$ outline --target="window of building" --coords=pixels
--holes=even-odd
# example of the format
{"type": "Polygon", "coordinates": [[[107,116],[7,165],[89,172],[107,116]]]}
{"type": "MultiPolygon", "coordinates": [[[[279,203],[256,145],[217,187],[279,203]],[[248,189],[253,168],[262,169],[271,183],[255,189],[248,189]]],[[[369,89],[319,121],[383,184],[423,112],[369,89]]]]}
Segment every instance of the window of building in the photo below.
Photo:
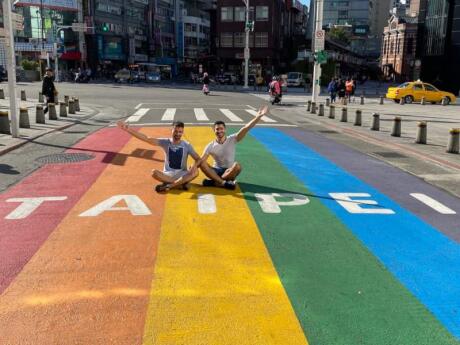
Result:
{"type": "Polygon", "coordinates": [[[220,46],[223,47],[233,47],[233,33],[221,33],[220,42],[220,46]]]}
{"type": "Polygon", "coordinates": [[[221,7],[221,21],[233,21],[233,7],[221,7]]]}
{"type": "Polygon", "coordinates": [[[268,47],[268,32],[256,32],[255,35],[255,47],[258,48],[264,48],[268,47]]]}
{"type": "Polygon", "coordinates": [[[267,6],[256,6],[256,21],[266,21],[268,20],[269,12],[269,7],[267,6]]]}
{"type": "Polygon", "coordinates": [[[234,33],[234,47],[240,47],[238,48],[245,47],[245,33],[234,33]]]}
{"type": "Polygon", "coordinates": [[[234,10],[234,21],[237,22],[245,22],[246,18],[245,19],[246,13],[246,8],[244,7],[235,7],[234,10]]]}

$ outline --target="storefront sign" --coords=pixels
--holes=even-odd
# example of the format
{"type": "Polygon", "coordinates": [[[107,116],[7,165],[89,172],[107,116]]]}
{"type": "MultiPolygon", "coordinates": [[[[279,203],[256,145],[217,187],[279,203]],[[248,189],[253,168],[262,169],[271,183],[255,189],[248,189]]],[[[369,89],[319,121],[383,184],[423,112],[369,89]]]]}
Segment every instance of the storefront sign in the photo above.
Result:
{"type": "Polygon", "coordinates": [[[78,11],[77,0],[18,0],[14,2],[14,6],[34,6],[39,7],[43,6],[45,8],[64,11],[78,11]]]}

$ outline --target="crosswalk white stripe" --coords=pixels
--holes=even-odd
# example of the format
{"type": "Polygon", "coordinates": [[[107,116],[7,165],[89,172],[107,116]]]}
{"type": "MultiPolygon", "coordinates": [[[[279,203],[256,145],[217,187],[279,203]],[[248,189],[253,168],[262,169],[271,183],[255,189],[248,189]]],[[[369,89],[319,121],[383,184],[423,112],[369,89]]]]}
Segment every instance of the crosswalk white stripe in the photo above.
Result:
{"type": "Polygon", "coordinates": [[[203,108],[194,108],[194,110],[195,116],[198,121],[209,121],[209,119],[206,115],[203,108]]]}
{"type": "Polygon", "coordinates": [[[161,121],[173,121],[176,112],[176,108],[167,108],[164,113],[161,119],[161,121]]]}
{"type": "MultiPolygon", "coordinates": [[[[269,122],[272,123],[277,122],[277,121],[273,119],[266,116],[263,116],[261,120],[261,121],[265,122],[269,122]]],[[[257,116],[257,111],[249,109],[245,111],[252,115],[255,116],[257,116]]]]}
{"type": "Polygon", "coordinates": [[[220,110],[224,115],[230,119],[230,121],[237,122],[242,122],[243,120],[228,109],[220,109],[220,110]]]}
{"type": "Polygon", "coordinates": [[[140,108],[131,116],[127,119],[127,122],[137,122],[151,109],[147,108],[140,108]]]}

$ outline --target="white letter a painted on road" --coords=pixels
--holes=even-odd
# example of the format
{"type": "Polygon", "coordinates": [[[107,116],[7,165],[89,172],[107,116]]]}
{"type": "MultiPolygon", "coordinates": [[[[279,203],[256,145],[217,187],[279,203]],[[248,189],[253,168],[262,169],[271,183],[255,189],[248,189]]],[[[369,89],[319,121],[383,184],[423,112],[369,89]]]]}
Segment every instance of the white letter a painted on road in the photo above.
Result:
{"type": "Polygon", "coordinates": [[[149,209],[139,197],[135,195],[115,195],[101,202],[90,209],[84,212],[79,215],[81,217],[93,217],[98,216],[104,212],[109,211],[130,211],[132,215],[137,216],[145,215],[149,215],[152,213],[149,209]],[[117,207],[113,206],[123,200],[126,204],[126,207],[117,207]]]}

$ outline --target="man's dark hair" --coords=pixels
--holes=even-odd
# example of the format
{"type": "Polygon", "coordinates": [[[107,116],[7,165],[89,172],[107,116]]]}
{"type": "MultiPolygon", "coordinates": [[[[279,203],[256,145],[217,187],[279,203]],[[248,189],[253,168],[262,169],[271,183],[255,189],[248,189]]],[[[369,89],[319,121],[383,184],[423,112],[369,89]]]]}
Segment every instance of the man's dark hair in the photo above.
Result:
{"type": "Polygon", "coordinates": [[[47,71],[53,72],[53,69],[49,67],[47,67],[46,70],[47,71]]]}
{"type": "Polygon", "coordinates": [[[177,127],[181,128],[184,128],[185,126],[185,124],[181,121],[174,121],[172,125],[175,129],[177,127]]]}
{"type": "Polygon", "coordinates": [[[219,120],[214,123],[214,127],[218,126],[219,125],[224,125],[222,126],[226,127],[226,125],[224,121],[219,120]]]}

